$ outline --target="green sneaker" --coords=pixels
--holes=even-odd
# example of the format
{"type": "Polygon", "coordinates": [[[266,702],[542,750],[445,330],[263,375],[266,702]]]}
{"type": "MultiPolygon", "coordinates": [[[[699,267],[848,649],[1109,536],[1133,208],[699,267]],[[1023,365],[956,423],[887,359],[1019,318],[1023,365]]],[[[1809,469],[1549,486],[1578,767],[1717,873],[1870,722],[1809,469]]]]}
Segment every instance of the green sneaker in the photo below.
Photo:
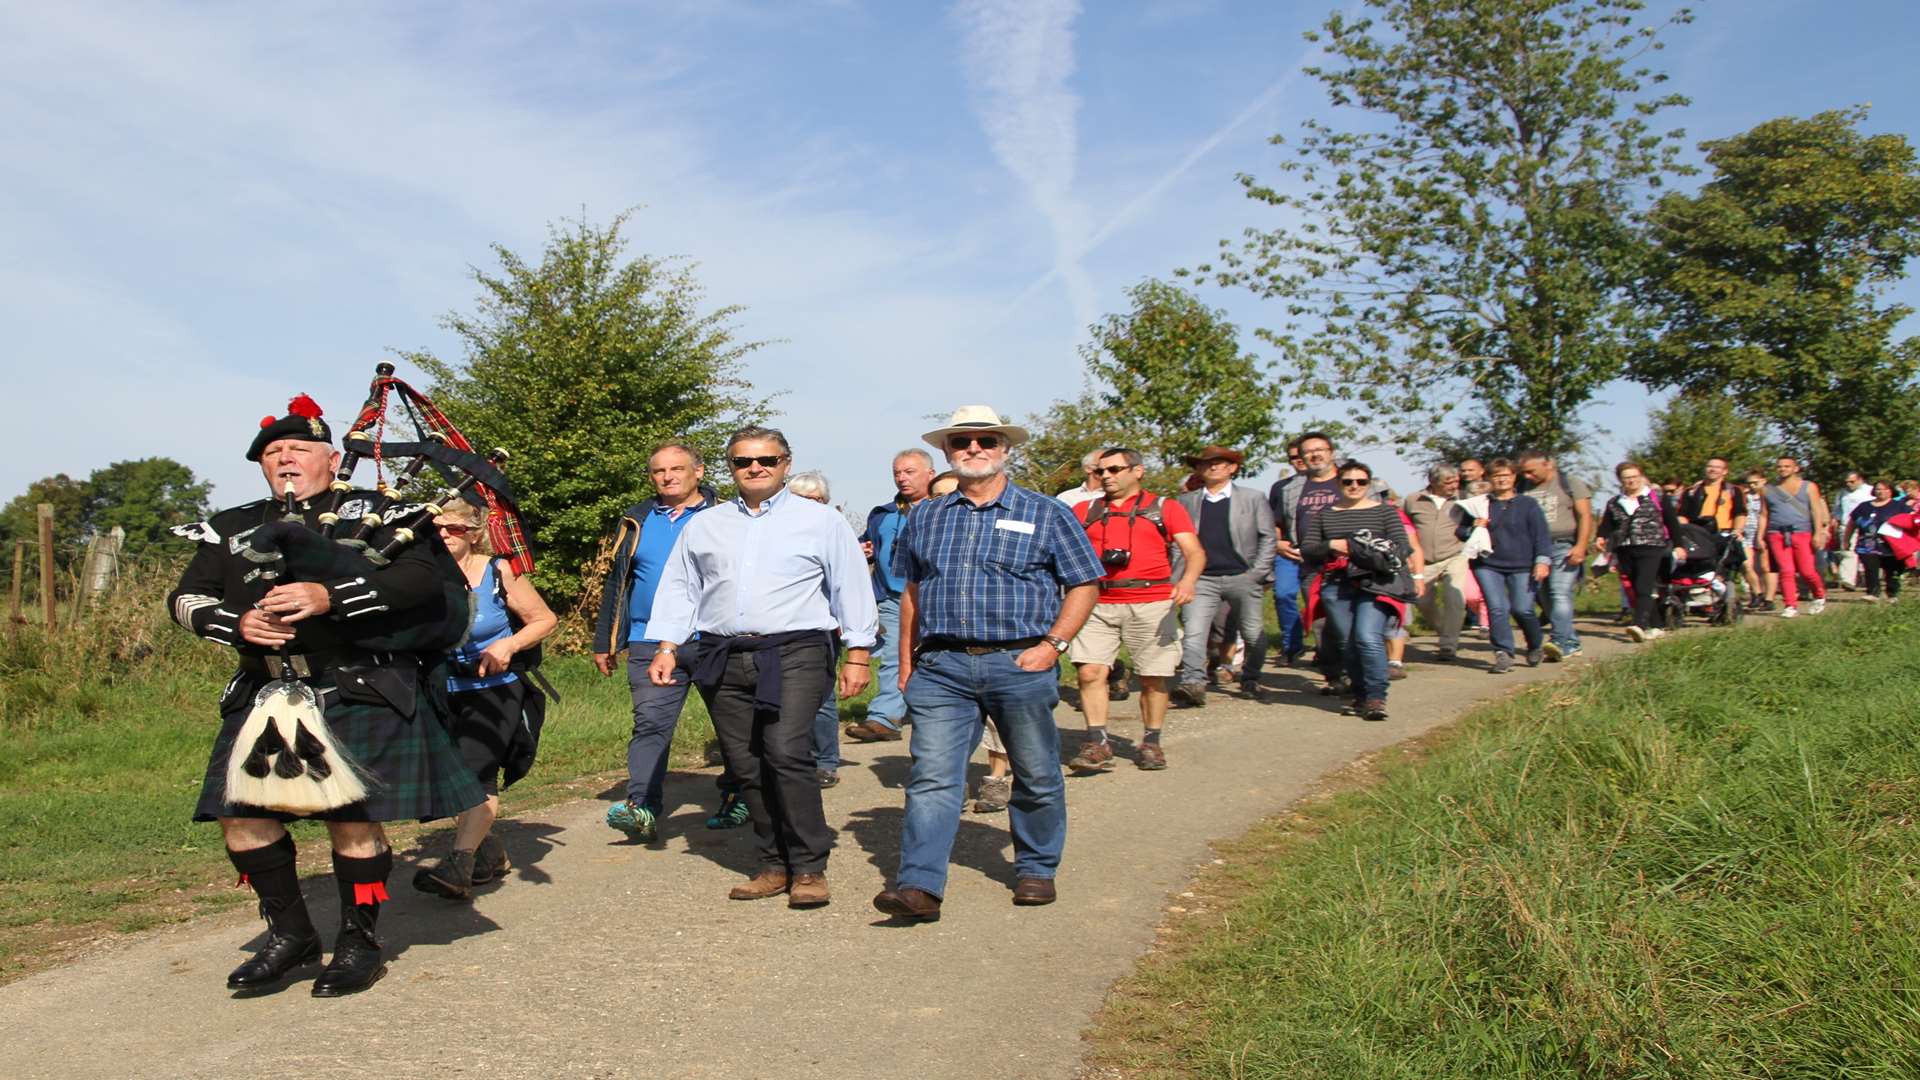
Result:
{"type": "Polygon", "coordinates": [[[736,828],[746,824],[750,814],[745,803],[736,793],[725,793],[722,804],[716,812],[705,821],[705,828],[717,830],[736,828]]]}
{"type": "Polygon", "coordinates": [[[657,828],[655,814],[645,807],[636,805],[629,800],[610,805],[606,815],[606,822],[611,827],[627,833],[638,841],[649,843],[657,839],[657,828]]]}

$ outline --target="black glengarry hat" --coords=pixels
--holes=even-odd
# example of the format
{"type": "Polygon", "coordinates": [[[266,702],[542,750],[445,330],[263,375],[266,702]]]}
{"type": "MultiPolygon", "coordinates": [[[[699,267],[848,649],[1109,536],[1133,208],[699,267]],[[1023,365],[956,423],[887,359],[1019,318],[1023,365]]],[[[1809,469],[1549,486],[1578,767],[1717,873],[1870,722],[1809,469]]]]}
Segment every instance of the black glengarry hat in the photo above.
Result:
{"type": "Polygon", "coordinates": [[[289,401],[287,416],[276,418],[270,415],[261,419],[259,429],[246,454],[247,461],[258,462],[269,444],[282,439],[294,439],[331,444],[331,431],[322,416],[322,408],[309,396],[303,393],[289,401]]]}

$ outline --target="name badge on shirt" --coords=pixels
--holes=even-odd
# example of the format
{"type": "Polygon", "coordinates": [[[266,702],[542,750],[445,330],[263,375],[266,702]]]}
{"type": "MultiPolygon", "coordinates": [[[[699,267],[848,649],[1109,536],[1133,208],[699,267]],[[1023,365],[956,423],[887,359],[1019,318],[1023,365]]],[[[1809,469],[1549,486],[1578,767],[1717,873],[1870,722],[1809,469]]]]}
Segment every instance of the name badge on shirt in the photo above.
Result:
{"type": "Polygon", "coordinates": [[[1003,519],[995,522],[995,528],[1012,532],[1030,535],[1035,533],[1035,524],[1028,522],[1003,519]]]}

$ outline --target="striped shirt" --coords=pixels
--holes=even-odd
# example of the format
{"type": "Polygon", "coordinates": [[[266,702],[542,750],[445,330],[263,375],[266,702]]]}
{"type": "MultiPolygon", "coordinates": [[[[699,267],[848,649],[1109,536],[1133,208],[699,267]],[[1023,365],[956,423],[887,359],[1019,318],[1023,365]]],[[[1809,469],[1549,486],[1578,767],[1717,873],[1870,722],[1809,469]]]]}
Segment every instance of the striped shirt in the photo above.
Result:
{"type": "Polygon", "coordinates": [[[958,491],[923,503],[908,519],[894,554],[894,575],[917,586],[918,633],[921,638],[944,637],[983,642],[1012,641],[1046,635],[1059,614],[1064,589],[1097,581],[1104,573],[1087,535],[1070,510],[1057,500],[1024,489],[1009,481],[994,500],[978,506],[958,491]]]}

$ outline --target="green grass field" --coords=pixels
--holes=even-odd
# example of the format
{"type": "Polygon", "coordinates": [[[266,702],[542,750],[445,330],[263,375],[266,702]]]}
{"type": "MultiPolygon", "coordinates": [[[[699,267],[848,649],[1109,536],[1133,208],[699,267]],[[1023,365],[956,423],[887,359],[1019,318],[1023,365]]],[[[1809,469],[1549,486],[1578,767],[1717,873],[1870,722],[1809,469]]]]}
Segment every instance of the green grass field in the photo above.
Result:
{"type": "Polygon", "coordinates": [[[1137,1077],[1920,1076],[1920,739],[1920,608],[1844,606],[1820,617],[1744,630],[1695,632],[1476,711],[1437,738],[1382,755],[1373,781],[1263,825],[1224,849],[1227,868],[1206,878],[1153,955],[1113,995],[1093,1033],[1095,1062],[1137,1077]]]}

